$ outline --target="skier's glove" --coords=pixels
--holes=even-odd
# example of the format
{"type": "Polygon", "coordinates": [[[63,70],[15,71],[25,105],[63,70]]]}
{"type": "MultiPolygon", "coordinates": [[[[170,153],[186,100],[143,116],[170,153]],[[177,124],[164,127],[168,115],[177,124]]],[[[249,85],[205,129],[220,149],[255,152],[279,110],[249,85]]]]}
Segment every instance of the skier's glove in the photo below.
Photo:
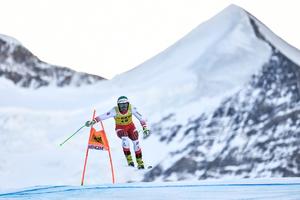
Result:
{"type": "Polygon", "coordinates": [[[149,137],[150,133],[151,133],[150,130],[148,130],[145,126],[143,129],[143,137],[144,139],[148,137],[149,137]]]}
{"type": "Polygon", "coordinates": [[[94,119],[90,121],[86,121],[85,126],[88,127],[89,127],[95,124],[96,122],[96,120],[94,119]]]}

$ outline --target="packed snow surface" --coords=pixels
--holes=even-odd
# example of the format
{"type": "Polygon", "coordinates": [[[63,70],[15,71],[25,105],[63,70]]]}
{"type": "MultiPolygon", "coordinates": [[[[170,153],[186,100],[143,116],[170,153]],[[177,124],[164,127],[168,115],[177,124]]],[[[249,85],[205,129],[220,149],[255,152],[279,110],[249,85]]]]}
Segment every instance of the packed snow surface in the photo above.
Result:
{"type": "Polygon", "coordinates": [[[267,200],[298,200],[300,196],[300,179],[244,179],[246,180],[230,181],[210,181],[188,182],[158,183],[135,183],[108,185],[78,186],[39,186],[17,190],[0,192],[0,199],[29,199],[50,200],[58,199],[71,200],[75,199],[88,200],[104,199],[111,200],[125,199],[146,200],[164,200],[168,199],[177,200],[187,199],[191,200],[195,199],[216,200],[239,200],[244,199],[267,200]]]}

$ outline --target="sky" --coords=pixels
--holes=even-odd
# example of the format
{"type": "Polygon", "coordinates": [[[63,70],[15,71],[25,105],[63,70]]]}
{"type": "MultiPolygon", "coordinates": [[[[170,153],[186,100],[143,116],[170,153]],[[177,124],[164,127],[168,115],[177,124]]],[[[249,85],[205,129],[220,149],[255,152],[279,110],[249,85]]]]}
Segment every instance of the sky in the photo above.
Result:
{"type": "Polygon", "coordinates": [[[298,1],[290,0],[280,0],[274,1],[266,0],[164,0],[0,0],[1,9],[0,16],[0,34],[8,35],[15,38],[33,53],[42,60],[51,64],[68,67],[78,71],[96,74],[109,79],[135,67],[159,53],[173,44],[197,26],[215,15],[230,4],[235,4],[243,8],[252,14],[266,25],[275,33],[292,45],[300,50],[300,29],[298,20],[300,16],[298,1]]]}

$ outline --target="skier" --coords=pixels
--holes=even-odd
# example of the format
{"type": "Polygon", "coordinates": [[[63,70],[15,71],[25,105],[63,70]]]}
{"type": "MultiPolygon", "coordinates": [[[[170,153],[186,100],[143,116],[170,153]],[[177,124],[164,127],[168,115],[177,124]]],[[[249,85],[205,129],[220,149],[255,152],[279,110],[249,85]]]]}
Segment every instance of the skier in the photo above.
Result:
{"type": "Polygon", "coordinates": [[[134,148],[137,165],[139,169],[144,169],[144,163],[142,159],[142,152],[141,148],[139,144],[138,136],[139,136],[135,126],[132,119],[132,114],[138,119],[140,123],[143,128],[143,133],[144,137],[148,137],[150,134],[150,130],[148,130],[146,123],[142,116],[132,104],[130,104],[128,98],[125,96],[120,96],[117,101],[117,106],[113,108],[108,112],[104,114],[97,116],[94,120],[88,121],[84,124],[88,127],[100,121],[106,120],[106,119],[114,117],[116,126],[115,130],[118,136],[118,137],[122,139],[122,143],[123,151],[127,161],[128,165],[134,167],[134,163],[131,154],[129,142],[129,138],[132,141],[134,148]]]}

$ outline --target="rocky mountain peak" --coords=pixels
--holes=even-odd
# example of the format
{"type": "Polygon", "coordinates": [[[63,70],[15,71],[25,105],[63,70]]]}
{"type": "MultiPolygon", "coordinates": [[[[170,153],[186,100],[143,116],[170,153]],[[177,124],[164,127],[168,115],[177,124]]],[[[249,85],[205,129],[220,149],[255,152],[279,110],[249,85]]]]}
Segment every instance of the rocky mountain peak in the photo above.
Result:
{"type": "Polygon", "coordinates": [[[50,85],[60,87],[75,86],[79,86],[92,84],[105,79],[102,77],[85,73],[81,73],[65,67],[61,67],[48,64],[42,61],[34,55],[20,43],[16,40],[7,36],[0,35],[0,78],[4,78],[8,80],[21,87],[28,88],[38,88],[45,87],[50,85]]]}

